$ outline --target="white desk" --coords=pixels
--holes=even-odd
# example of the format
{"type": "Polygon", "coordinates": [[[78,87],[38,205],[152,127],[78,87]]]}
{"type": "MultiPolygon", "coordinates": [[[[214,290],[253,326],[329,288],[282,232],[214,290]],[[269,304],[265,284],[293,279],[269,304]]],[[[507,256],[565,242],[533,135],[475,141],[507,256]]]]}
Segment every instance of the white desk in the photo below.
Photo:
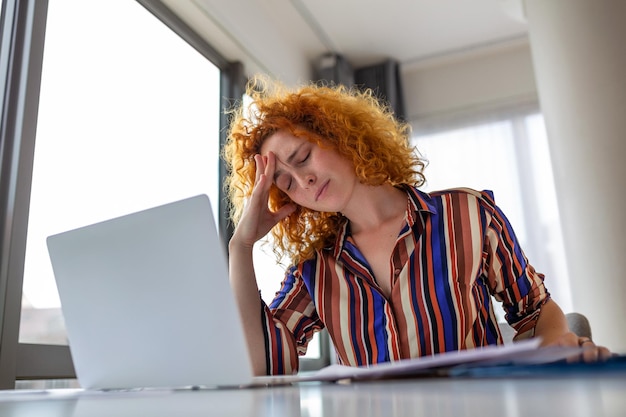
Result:
{"type": "Polygon", "coordinates": [[[292,386],[265,388],[191,391],[154,391],[94,393],[67,390],[40,392],[0,391],[0,417],[130,417],[293,416],[306,417],[429,416],[473,416],[488,417],[517,416],[584,417],[626,416],[626,374],[622,374],[588,375],[537,378],[453,379],[438,378],[340,384],[303,383],[292,386]]]}

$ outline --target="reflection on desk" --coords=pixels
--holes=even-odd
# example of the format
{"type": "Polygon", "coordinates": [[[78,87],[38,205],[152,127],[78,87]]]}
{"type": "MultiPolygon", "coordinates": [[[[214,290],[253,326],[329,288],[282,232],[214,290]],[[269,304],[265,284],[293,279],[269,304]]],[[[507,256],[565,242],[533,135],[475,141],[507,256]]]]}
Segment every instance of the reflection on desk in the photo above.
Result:
{"type": "Polygon", "coordinates": [[[302,383],[291,386],[247,389],[201,390],[155,390],[116,392],[93,392],[70,390],[27,392],[14,391],[0,392],[0,417],[141,417],[282,416],[316,417],[337,416],[479,416],[484,417],[499,416],[595,416],[626,416],[626,373],[613,374],[539,378],[498,378],[494,379],[432,378],[363,382],[347,384],[313,383],[302,383]]]}

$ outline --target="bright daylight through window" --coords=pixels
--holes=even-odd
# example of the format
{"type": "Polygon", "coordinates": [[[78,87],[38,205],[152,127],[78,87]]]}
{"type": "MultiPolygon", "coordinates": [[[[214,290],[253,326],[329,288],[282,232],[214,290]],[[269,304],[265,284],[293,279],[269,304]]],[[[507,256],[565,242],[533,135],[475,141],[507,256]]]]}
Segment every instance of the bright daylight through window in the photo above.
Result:
{"type": "Polygon", "coordinates": [[[220,95],[220,72],[215,66],[135,1],[117,0],[102,2],[75,0],[49,1],[27,243],[20,342],[35,343],[66,343],[59,301],[44,240],[49,235],[201,193],[208,194],[217,211],[220,95]]]}

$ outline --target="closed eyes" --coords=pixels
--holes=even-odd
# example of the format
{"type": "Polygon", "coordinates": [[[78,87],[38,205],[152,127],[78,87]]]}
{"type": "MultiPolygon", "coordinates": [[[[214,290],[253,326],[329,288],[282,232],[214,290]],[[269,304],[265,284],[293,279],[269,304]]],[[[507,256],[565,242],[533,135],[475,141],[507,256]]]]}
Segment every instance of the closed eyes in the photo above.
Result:
{"type": "MultiPolygon", "coordinates": [[[[284,173],[279,175],[275,180],[275,184],[279,187],[278,188],[286,192],[291,192],[294,184],[293,177],[288,174],[284,173]]],[[[306,164],[310,157],[311,153],[310,149],[303,153],[303,155],[299,158],[287,158],[290,159],[295,159],[295,167],[300,167],[306,164]]]]}

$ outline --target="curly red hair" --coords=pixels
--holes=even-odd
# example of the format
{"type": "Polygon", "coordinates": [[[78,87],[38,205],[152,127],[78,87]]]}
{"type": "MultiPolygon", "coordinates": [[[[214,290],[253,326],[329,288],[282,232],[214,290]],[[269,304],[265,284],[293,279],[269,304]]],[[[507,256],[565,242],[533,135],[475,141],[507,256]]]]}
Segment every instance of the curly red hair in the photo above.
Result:
{"type": "MultiPolygon", "coordinates": [[[[353,163],[356,175],[362,183],[369,185],[379,185],[387,183],[395,186],[401,184],[422,185],[425,180],[423,173],[425,163],[409,142],[410,126],[396,119],[388,106],[376,99],[371,90],[363,91],[342,86],[309,84],[293,90],[288,89],[279,83],[257,77],[248,82],[247,93],[252,102],[249,106],[242,103],[230,110],[231,121],[223,156],[230,171],[225,183],[230,200],[232,221],[236,224],[240,219],[245,201],[252,193],[256,171],[254,156],[260,152],[261,145],[267,137],[280,130],[284,130],[322,146],[330,146],[353,163]]],[[[345,218],[339,213],[318,212],[298,205],[296,211],[275,226],[272,230],[275,245],[274,250],[278,257],[286,255],[295,263],[311,258],[317,250],[332,244],[345,218]]],[[[269,199],[269,208],[275,210],[290,202],[289,197],[275,186],[271,187],[269,199]]]]}

